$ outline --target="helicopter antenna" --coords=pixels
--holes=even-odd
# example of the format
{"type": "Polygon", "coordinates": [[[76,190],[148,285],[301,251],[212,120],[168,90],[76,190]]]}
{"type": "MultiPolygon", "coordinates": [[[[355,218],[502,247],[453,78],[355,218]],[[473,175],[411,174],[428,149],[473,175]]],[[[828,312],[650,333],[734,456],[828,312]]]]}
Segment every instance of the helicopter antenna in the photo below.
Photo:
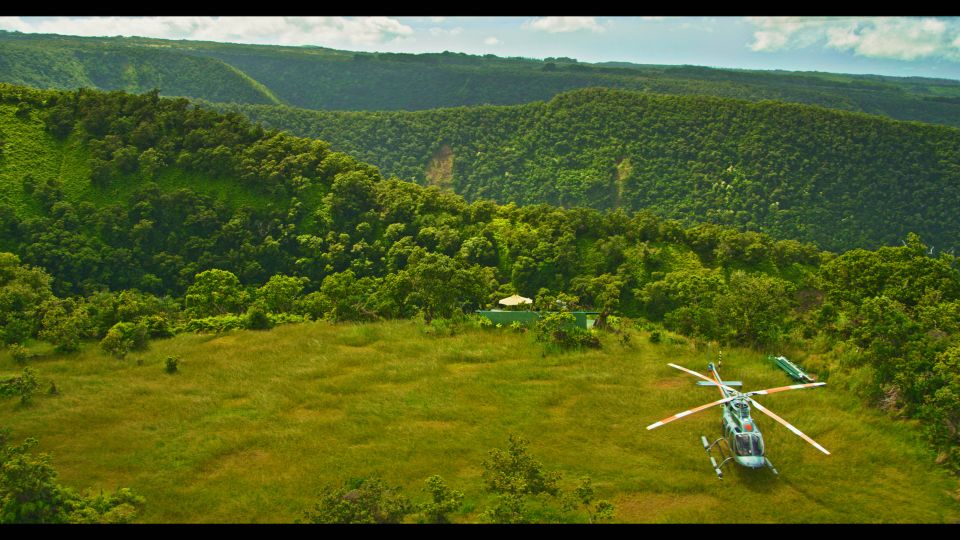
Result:
{"type": "Polygon", "coordinates": [[[755,400],[749,397],[746,398],[759,410],[772,418],[786,427],[795,434],[799,436],[819,450],[830,456],[830,452],[791,424],[774,413],[761,405],[755,400]]]}

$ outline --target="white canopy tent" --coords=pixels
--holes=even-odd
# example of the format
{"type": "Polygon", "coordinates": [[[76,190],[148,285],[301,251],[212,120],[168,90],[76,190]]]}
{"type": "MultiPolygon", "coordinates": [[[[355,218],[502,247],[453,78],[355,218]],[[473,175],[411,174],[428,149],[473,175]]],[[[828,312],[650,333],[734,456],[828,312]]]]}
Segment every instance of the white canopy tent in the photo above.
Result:
{"type": "Polygon", "coordinates": [[[529,298],[523,297],[515,294],[509,297],[500,300],[499,303],[500,305],[509,306],[514,306],[522,304],[532,304],[533,300],[529,298]]]}

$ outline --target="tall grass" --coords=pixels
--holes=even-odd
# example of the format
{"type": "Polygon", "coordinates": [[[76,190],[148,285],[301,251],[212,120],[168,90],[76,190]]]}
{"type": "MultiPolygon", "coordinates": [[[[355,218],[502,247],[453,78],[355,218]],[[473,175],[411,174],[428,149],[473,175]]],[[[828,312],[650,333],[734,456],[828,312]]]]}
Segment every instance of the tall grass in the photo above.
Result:
{"type": "MultiPolygon", "coordinates": [[[[439,473],[451,487],[465,491],[467,511],[453,519],[474,522],[491,501],[483,490],[480,465],[490,448],[504,448],[510,433],[530,439],[530,452],[549,469],[562,470],[567,488],[584,475],[592,477],[599,496],[617,504],[617,522],[952,522],[960,519],[955,480],[936,467],[912,424],[894,421],[863,406],[844,389],[831,386],[764,397],[760,401],[832,451],[828,457],[757,412],[771,459],[782,475],[731,467],[723,481],[714,476],[698,436],[719,437],[719,410],[707,411],[649,432],[645,426],[668,415],[716,399],[717,389],[696,386],[694,378],[665,366],[669,361],[702,371],[711,354],[687,344],[652,344],[638,333],[627,348],[610,338],[601,350],[546,355],[532,337],[503,330],[468,330],[453,336],[424,335],[412,321],[357,324],[312,323],[280,326],[269,332],[237,331],[219,335],[184,335],[152,343],[150,349],[117,361],[93,345],[74,355],[49,355],[31,361],[42,381],[55,380],[60,396],[39,396],[26,408],[11,399],[0,402],[0,424],[13,427],[15,437],[37,437],[67,485],[107,490],[129,485],[149,501],[142,519],[148,522],[290,522],[311,505],[322,486],[377,473],[415,499],[425,500],[423,480],[439,473]],[[163,365],[168,356],[180,357],[178,374],[166,374],[163,365]]],[[[723,376],[743,380],[746,390],[787,384],[786,376],[747,350],[724,350],[723,376]]],[[[20,370],[6,352],[0,354],[0,377],[20,370]]]]}

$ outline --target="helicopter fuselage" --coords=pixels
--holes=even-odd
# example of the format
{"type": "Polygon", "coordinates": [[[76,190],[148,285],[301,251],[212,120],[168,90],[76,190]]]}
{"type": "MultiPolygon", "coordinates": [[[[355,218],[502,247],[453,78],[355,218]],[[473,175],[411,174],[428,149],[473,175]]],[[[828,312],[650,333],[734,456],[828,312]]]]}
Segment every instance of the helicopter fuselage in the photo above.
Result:
{"type": "MultiPolygon", "coordinates": [[[[726,442],[735,461],[742,466],[750,468],[761,468],[767,466],[764,443],[760,430],[754,422],[750,414],[750,406],[746,398],[742,397],[731,400],[724,404],[721,421],[721,425],[726,442]]],[[[725,397],[739,396],[739,393],[725,387],[718,386],[725,397]]],[[[712,363],[707,366],[719,382],[720,378],[712,363]]]]}

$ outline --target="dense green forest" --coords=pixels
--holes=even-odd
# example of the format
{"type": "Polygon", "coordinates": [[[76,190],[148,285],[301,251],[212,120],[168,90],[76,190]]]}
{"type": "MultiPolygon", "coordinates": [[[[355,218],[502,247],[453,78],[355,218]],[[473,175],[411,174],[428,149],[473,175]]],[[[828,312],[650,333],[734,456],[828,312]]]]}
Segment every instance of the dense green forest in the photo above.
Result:
{"type": "Polygon", "coordinates": [[[559,95],[548,101],[505,107],[465,107],[413,112],[330,112],[269,106],[219,106],[223,110],[238,111],[268,126],[332,142],[333,148],[379,166],[384,174],[453,189],[469,200],[491,199],[503,203],[585,206],[601,209],[651,210],[662,216],[693,223],[705,221],[761,231],[778,238],[811,241],[831,251],[899,244],[908,232],[918,232],[934,249],[957,249],[960,221],[953,210],[960,201],[960,133],[958,129],[780,102],[758,102],[699,96],[670,96],[609,89],[583,89],[559,95]]]}
{"type": "Polygon", "coordinates": [[[704,95],[751,100],[778,100],[888,116],[892,118],[960,126],[960,82],[925,78],[906,78],[802,72],[749,71],[685,66],[583,63],[567,58],[534,59],[468,55],[460,53],[412,54],[358,53],[314,47],[290,47],[117,37],[97,38],[0,32],[0,81],[44,88],[73,89],[82,87],[139,92],[159,88],[163,95],[197,98],[215,102],[278,103],[304,108],[334,110],[413,110],[472,105],[509,105],[549,99],[556,94],[573,89],[598,86],[667,94],[704,95]]]}
{"type": "MultiPolygon", "coordinates": [[[[501,205],[382,176],[378,169],[330,148],[327,143],[266,129],[237,114],[223,114],[193,106],[188,100],[92,91],[59,92],[1,85],[0,120],[4,142],[0,159],[0,286],[0,338],[18,358],[29,357],[18,345],[33,339],[47,340],[62,351],[76,350],[84,340],[99,340],[103,349],[121,357],[151,340],[182,332],[268,327],[283,322],[322,318],[335,321],[419,317],[438,328],[514,292],[534,297],[538,306],[595,307],[614,333],[624,317],[684,334],[700,342],[744,345],[771,352],[788,343],[818,351],[813,367],[827,378],[832,371],[859,374],[863,398],[896,414],[920,419],[941,463],[960,467],[957,424],[960,419],[960,273],[957,259],[946,252],[933,257],[919,236],[905,233],[902,246],[830,254],[810,244],[714,224],[686,226],[648,211],[501,205]],[[207,183],[224,192],[220,198],[202,191],[207,183]]],[[[902,156],[929,143],[909,138],[911,132],[946,128],[890,123],[906,131],[896,150],[902,156]]],[[[561,97],[586,103],[602,91],[561,97]]],[[[804,116],[798,114],[780,127],[791,131],[804,116]]],[[[581,335],[573,343],[589,347],[599,342],[581,335]]],[[[707,100],[702,109],[720,108],[724,102],[707,100]]]]}

